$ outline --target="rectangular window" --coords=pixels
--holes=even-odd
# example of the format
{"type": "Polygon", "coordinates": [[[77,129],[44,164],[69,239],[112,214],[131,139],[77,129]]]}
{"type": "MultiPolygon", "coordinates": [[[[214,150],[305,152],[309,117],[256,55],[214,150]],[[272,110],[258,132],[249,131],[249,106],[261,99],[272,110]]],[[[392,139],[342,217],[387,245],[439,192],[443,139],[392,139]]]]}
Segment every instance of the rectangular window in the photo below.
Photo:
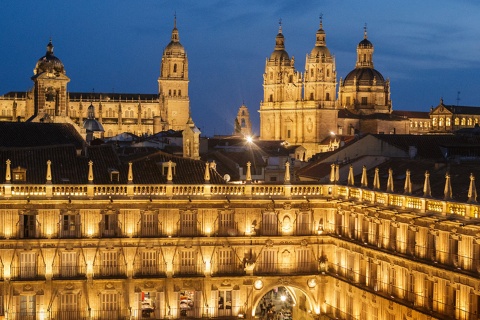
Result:
{"type": "Polygon", "coordinates": [[[297,272],[304,273],[309,273],[313,271],[313,266],[311,256],[311,250],[308,248],[301,248],[296,251],[296,258],[297,266],[296,268],[297,272]]]}
{"type": "Polygon", "coordinates": [[[21,296],[20,297],[20,319],[35,319],[36,313],[36,296],[34,295],[23,295],[21,296]]]}
{"type": "Polygon", "coordinates": [[[299,235],[310,235],[311,233],[311,228],[312,230],[310,219],[310,213],[308,212],[301,212],[297,214],[296,225],[296,234],[299,235]]]}
{"type": "Polygon", "coordinates": [[[78,294],[72,293],[65,293],[60,295],[60,314],[58,318],[61,319],[68,319],[66,320],[75,319],[79,319],[80,317],[79,310],[78,306],[79,304],[78,294]]]}
{"type": "Polygon", "coordinates": [[[61,216],[61,230],[60,230],[62,239],[63,238],[70,238],[79,237],[80,235],[80,230],[79,215],[70,213],[66,213],[61,216]]]}
{"type": "Polygon", "coordinates": [[[77,253],[75,252],[62,252],[61,255],[61,276],[66,277],[73,277],[77,276],[77,253]]]}
{"type": "Polygon", "coordinates": [[[118,236],[117,232],[118,232],[117,214],[115,213],[107,212],[109,213],[104,213],[103,217],[102,226],[103,227],[102,234],[105,237],[111,237],[118,236]]]}
{"type": "Polygon", "coordinates": [[[196,216],[196,212],[194,211],[186,211],[181,213],[180,220],[180,232],[181,236],[195,236],[197,231],[196,227],[197,221],[196,216]]]}
{"type": "Polygon", "coordinates": [[[102,293],[101,296],[100,300],[101,304],[101,318],[104,319],[117,319],[119,315],[118,295],[115,291],[111,293],[102,293]]]}
{"type": "Polygon", "coordinates": [[[345,102],[346,106],[350,106],[351,104],[351,97],[346,97],[346,104],[345,102]]]}
{"type": "Polygon", "coordinates": [[[230,290],[219,290],[218,293],[218,315],[221,316],[231,316],[232,302],[232,291],[230,290]]]}
{"type": "Polygon", "coordinates": [[[230,249],[219,249],[218,252],[218,273],[221,274],[228,274],[234,272],[235,270],[233,253],[235,253],[230,249]]]}
{"type": "Polygon", "coordinates": [[[192,251],[182,251],[181,253],[180,260],[181,258],[180,265],[180,273],[183,274],[195,274],[196,272],[196,252],[192,251]]]}
{"type": "Polygon", "coordinates": [[[235,227],[234,219],[234,215],[233,211],[227,210],[228,211],[223,211],[219,212],[218,219],[219,228],[218,229],[219,235],[228,235],[236,232],[235,227]]]}
{"type": "Polygon", "coordinates": [[[115,251],[104,251],[102,254],[102,261],[100,273],[105,276],[110,276],[117,275],[118,269],[118,253],[115,251]]]}
{"type": "Polygon", "coordinates": [[[368,104],[368,100],[367,97],[361,97],[361,104],[363,105],[367,105],[368,104]]]}
{"type": "Polygon", "coordinates": [[[262,235],[277,235],[278,231],[278,220],[276,212],[265,212],[263,213],[262,224],[262,235]]]}
{"type": "Polygon", "coordinates": [[[25,214],[20,216],[20,221],[21,223],[20,228],[21,234],[21,238],[36,238],[36,225],[37,227],[36,215],[32,214],[25,214]]]}
{"type": "Polygon", "coordinates": [[[142,262],[141,267],[141,271],[143,275],[155,275],[157,272],[157,253],[154,251],[143,251],[141,255],[141,260],[142,262]]]}
{"type": "Polygon", "coordinates": [[[260,272],[272,273],[276,271],[277,259],[277,251],[275,250],[264,250],[262,253],[262,258],[260,268],[260,272]]]}
{"type": "Polygon", "coordinates": [[[157,230],[158,232],[157,223],[157,215],[153,212],[144,212],[142,216],[142,221],[141,228],[142,236],[157,236],[157,230]]]}
{"type": "Polygon", "coordinates": [[[33,278],[37,276],[37,269],[36,262],[37,256],[35,252],[23,252],[25,253],[20,253],[19,259],[20,273],[20,278],[25,279],[29,278],[33,278]]]}

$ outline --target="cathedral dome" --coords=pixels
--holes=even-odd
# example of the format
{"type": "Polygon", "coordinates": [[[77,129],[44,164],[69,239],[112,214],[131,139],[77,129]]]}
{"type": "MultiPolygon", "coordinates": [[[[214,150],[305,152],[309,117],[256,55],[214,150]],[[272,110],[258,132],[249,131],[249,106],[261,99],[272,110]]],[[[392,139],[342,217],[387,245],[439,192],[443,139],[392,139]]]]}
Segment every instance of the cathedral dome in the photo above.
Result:
{"type": "Polygon", "coordinates": [[[88,108],[88,118],[84,120],[83,124],[83,128],[88,132],[104,132],[104,129],[101,123],[95,119],[94,107],[92,103],[88,108]]]}
{"type": "Polygon", "coordinates": [[[373,68],[356,68],[350,72],[345,78],[342,85],[354,85],[355,83],[359,85],[384,85],[385,81],[383,76],[380,72],[373,68]]]}
{"type": "Polygon", "coordinates": [[[172,31],[171,40],[169,44],[165,47],[164,54],[168,55],[171,54],[175,55],[178,54],[185,54],[185,50],[183,46],[179,41],[179,34],[178,30],[176,26],[176,18],[175,16],[174,23],[174,27],[172,31]]]}
{"type": "Polygon", "coordinates": [[[331,55],[329,49],[325,46],[315,46],[312,50],[310,54],[311,57],[320,57],[324,56],[325,57],[331,57],[331,55]]]}
{"type": "Polygon", "coordinates": [[[51,39],[47,46],[47,50],[46,54],[37,61],[34,71],[35,76],[44,72],[48,72],[58,74],[60,73],[65,74],[64,66],[60,59],[53,55],[53,45],[51,39]]]}
{"type": "Polygon", "coordinates": [[[358,47],[361,48],[373,48],[373,44],[365,37],[364,39],[359,42],[358,47]]]}
{"type": "Polygon", "coordinates": [[[288,54],[285,49],[285,39],[282,33],[282,30],[280,25],[279,32],[276,37],[276,43],[275,48],[270,57],[270,60],[280,60],[289,61],[290,59],[288,54]]]}

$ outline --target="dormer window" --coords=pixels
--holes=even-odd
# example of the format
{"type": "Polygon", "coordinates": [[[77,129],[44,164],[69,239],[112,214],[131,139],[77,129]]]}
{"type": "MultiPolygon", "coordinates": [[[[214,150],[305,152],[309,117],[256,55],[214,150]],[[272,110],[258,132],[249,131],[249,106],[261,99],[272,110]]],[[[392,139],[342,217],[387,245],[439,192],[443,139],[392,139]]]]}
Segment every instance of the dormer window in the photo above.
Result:
{"type": "MultiPolygon", "coordinates": [[[[162,162],[161,164],[160,162],[162,173],[162,175],[165,176],[167,175],[168,171],[169,162],[162,162]]],[[[174,162],[171,163],[172,169],[172,175],[175,175],[176,173],[176,163],[174,162]]]]}
{"type": "Polygon", "coordinates": [[[109,168],[109,174],[111,183],[112,182],[119,182],[119,171],[117,169],[113,168],[109,168]]]}
{"type": "Polygon", "coordinates": [[[12,172],[13,181],[25,182],[26,180],[26,173],[27,169],[19,166],[19,167],[13,169],[12,172]]]}

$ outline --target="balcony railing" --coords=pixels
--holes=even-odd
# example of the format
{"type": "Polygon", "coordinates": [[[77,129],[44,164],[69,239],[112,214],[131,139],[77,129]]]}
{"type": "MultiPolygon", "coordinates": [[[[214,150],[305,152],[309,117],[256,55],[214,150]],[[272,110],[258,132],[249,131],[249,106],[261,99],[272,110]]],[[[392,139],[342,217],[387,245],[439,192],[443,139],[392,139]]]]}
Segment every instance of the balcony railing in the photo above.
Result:
{"type": "Polygon", "coordinates": [[[93,277],[96,278],[104,278],[125,277],[126,275],[126,265],[124,264],[119,263],[117,264],[97,264],[93,266],[94,272],[93,277]]]}
{"type": "Polygon", "coordinates": [[[23,266],[19,267],[11,267],[11,279],[14,280],[36,280],[45,279],[45,276],[43,272],[45,270],[45,266],[23,266]]]}
{"type": "Polygon", "coordinates": [[[165,277],[166,275],[166,264],[163,262],[156,261],[151,263],[149,262],[144,262],[140,261],[135,263],[134,270],[134,277],[140,278],[143,277],[165,277]]]}
{"type": "MultiPolygon", "coordinates": [[[[50,313],[50,320],[87,320],[88,318],[88,312],[86,311],[53,311],[51,312],[50,313]]],[[[38,318],[36,319],[40,319],[42,318],[38,318]]]]}
{"type": "Polygon", "coordinates": [[[269,274],[310,274],[318,272],[318,263],[314,261],[310,262],[300,263],[260,263],[255,267],[254,274],[258,275],[269,274]]]}
{"type": "Polygon", "coordinates": [[[78,265],[76,266],[53,266],[53,277],[57,279],[82,278],[86,277],[86,266],[84,265],[78,265]]]}
{"type": "Polygon", "coordinates": [[[174,270],[174,276],[200,276],[204,275],[204,273],[203,264],[199,264],[187,265],[179,263],[175,263],[173,264],[174,270]]]}

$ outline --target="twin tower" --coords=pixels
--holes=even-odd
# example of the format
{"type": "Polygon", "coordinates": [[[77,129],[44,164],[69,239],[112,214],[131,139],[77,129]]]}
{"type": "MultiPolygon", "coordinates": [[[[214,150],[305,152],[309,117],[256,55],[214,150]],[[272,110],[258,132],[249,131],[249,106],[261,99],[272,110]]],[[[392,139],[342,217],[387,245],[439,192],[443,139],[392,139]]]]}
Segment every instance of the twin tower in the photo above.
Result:
{"type": "Polygon", "coordinates": [[[321,20],[316,36],[315,46],[307,56],[304,73],[295,70],[294,57],[290,58],[285,48],[285,38],[280,24],[279,31],[276,37],[274,50],[266,61],[265,72],[263,76],[264,98],[260,105],[260,139],[265,140],[284,140],[289,143],[304,146],[310,154],[318,153],[319,143],[333,132],[337,134],[353,134],[356,122],[362,117],[384,113],[391,113],[390,87],[389,80],[385,80],[381,73],[374,68],[373,59],[374,48],[372,43],[368,40],[366,26],[364,30],[364,37],[357,46],[357,60],[355,68],[340,82],[337,98],[337,76],[335,60],[326,45],[326,34],[321,20]],[[350,117],[352,124],[343,128],[348,121],[350,117]]]}

